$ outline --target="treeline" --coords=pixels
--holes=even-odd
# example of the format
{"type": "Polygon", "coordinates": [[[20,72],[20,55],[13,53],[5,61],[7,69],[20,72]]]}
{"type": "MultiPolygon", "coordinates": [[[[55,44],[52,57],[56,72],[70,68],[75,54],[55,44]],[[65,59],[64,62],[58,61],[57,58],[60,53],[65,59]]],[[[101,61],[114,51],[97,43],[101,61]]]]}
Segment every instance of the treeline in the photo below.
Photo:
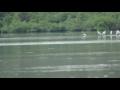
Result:
{"type": "Polygon", "coordinates": [[[0,33],[19,32],[17,33],[24,32],[46,32],[69,31],[82,31],[80,30],[87,31],[91,31],[98,30],[102,31],[107,30],[113,30],[120,29],[120,12],[0,12],[0,33]]]}

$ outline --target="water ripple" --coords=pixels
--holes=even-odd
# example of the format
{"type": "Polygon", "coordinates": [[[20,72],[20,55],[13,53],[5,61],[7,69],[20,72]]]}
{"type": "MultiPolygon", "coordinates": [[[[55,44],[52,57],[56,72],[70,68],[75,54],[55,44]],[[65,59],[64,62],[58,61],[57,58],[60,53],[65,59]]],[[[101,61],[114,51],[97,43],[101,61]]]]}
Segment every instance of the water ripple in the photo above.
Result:
{"type": "Polygon", "coordinates": [[[29,72],[33,71],[40,72],[64,72],[79,71],[99,71],[110,70],[115,69],[116,70],[120,70],[120,64],[98,64],[94,65],[70,65],[56,66],[42,66],[34,67],[24,68],[23,71],[26,72],[24,71],[29,72]]]}
{"type": "Polygon", "coordinates": [[[100,43],[112,43],[110,42],[115,43],[120,43],[120,40],[113,40],[115,41],[107,40],[93,40],[91,41],[53,41],[39,42],[20,42],[6,43],[0,43],[0,46],[10,46],[23,45],[47,45],[54,44],[52,45],[59,44],[87,44],[100,43]]]}
{"type": "Polygon", "coordinates": [[[0,41],[3,41],[8,40],[6,41],[11,40],[9,41],[14,40],[46,40],[53,39],[51,40],[56,39],[62,39],[69,38],[67,39],[74,38],[80,38],[77,36],[56,36],[58,37],[54,36],[49,36],[45,37],[24,37],[10,38],[1,38],[0,41]]]}
{"type": "MultiPolygon", "coordinates": [[[[97,55],[110,54],[119,54],[120,52],[94,52],[90,53],[92,52],[79,53],[73,52],[75,53],[62,53],[50,54],[40,54],[40,56],[64,56],[69,55],[67,56],[71,55],[69,56],[74,55],[72,56],[77,55],[97,55]]],[[[97,59],[95,58],[90,58],[93,59],[97,59]]]]}

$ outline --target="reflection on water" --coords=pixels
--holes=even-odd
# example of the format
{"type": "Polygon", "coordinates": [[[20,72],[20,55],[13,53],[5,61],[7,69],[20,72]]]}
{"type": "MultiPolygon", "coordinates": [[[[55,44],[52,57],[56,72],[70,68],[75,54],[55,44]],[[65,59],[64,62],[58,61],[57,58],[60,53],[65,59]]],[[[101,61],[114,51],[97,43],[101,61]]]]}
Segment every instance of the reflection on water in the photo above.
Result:
{"type": "Polygon", "coordinates": [[[106,36],[107,37],[109,37],[107,39],[109,40],[110,39],[111,40],[116,37],[116,40],[120,40],[120,35],[104,35],[100,36],[99,34],[98,39],[99,40],[106,40],[106,36]]]}
{"type": "Polygon", "coordinates": [[[73,78],[81,77],[90,78],[106,78],[111,77],[115,78],[116,77],[120,77],[119,73],[120,67],[120,48],[118,48],[120,44],[120,36],[112,35],[98,36],[91,32],[92,33],[87,33],[87,36],[82,36],[81,37],[79,33],[58,33],[44,34],[44,33],[39,35],[37,34],[27,35],[20,35],[14,36],[14,35],[10,37],[5,36],[1,38],[0,39],[0,77],[19,77],[17,78],[26,77],[39,77],[44,78],[44,77],[48,78],[55,77],[61,78],[60,77],[66,78],[64,77],[73,78]]]}
{"type": "Polygon", "coordinates": [[[106,40],[106,36],[104,35],[102,36],[103,40],[106,40]]]}
{"type": "Polygon", "coordinates": [[[116,39],[118,40],[119,39],[120,41],[120,35],[116,35],[116,39]]]}
{"type": "Polygon", "coordinates": [[[101,40],[102,38],[102,36],[98,36],[98,40],[101,40]]]}
{"type": "Polygon", "coordinates": [[[112,36],[110,36],[111,41],[112,40],[112,36]]]}
{"type": "Polygon", "coordinates": [[[84,35],[80,37],[82,38],[80,39],[85,40],[86,39],[86,35],[84,35]]]}

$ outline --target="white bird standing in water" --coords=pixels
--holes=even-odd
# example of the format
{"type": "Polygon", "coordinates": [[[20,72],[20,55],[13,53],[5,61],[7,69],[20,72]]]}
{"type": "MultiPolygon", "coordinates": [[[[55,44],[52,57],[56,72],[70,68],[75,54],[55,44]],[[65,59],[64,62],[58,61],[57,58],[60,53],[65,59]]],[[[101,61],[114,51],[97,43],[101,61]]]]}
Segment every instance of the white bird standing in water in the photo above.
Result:
{"type": "Polygon", "coordinates": [[[112,29],[110,32],[110,35],[112,35],[112,29]]]}
{"type": "Polygon", "coordinates": [[[106,30],[101,34],[104,35],[106,34],[106,30]]]}
{"type": "Polygon", "coordinates": [[[120,31],[118,29],[116,32],[116,35],[120,34],[120,31]]]}
{"type": "Polygon", "coordinates": [[[82,35],[86,36],[86,35],[82,30],[82,35]]]}
{"type": "Polygon", "coordinates": [[[101,35],[101,32],[99,31],[97,31],[98,35],[101,35]]]}

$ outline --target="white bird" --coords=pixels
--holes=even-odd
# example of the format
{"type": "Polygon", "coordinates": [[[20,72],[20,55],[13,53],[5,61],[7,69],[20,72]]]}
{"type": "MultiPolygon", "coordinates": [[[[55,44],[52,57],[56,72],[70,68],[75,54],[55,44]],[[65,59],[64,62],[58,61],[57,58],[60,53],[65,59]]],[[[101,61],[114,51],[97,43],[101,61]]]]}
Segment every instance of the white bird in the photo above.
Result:
{"type": "Polygon", "coordinates": [[[101,35],[101,32],[99,31],[97,31],[98,35],[101,35]]]}
{"type": "Polygon", "coordinates": [[[104,35],[106,34],[106,30],[101,34],[104,35]]]}
{"type": "Polygon", "coordinates": [[[120,31],[118,29],[116,32],[116,35],[120,34],[120,31]]]}
{"type": "Polygon", "coordinates": [[[86,36],[86,35],[82,30],[82,35],[86,36]]]}
{"type": "Polygon", "coordinates": [[[112,35],[112,29],[110,32],[110,35],[112,35]]]}

